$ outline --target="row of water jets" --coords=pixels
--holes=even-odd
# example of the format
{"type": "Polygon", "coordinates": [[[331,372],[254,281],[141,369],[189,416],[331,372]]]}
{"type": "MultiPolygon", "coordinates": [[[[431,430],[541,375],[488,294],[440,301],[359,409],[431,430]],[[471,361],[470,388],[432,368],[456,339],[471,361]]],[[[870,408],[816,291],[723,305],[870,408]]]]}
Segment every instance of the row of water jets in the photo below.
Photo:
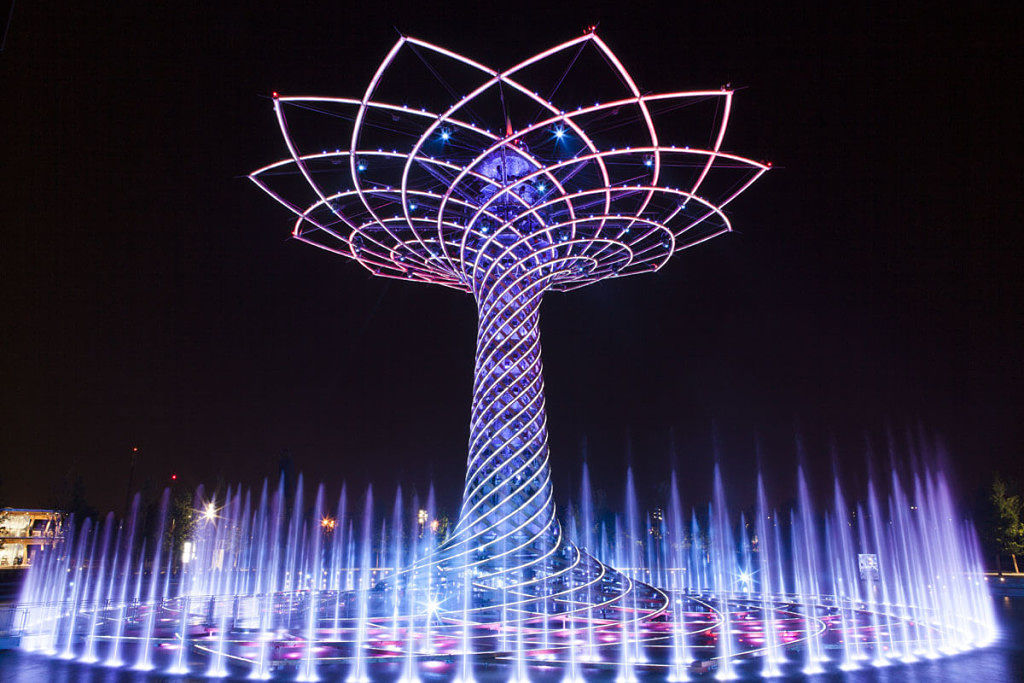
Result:
{"type": "Polygon", "coordinates": [[[502,590],[500,600],[480,608],[472,576],[446,581],[413,561],[430,556],[442,539],[432,490],[424,501],[397,491],[389,514],[376,516],[372,488],[353,506],[344,486],[334,506],[327,503],[322,483],[307,500],[301,478],[290,492],[284,480],[253,495],[237,486],[218,498],[196,489],[191,518],[170,514],[170,492],[164,491],[154,519],[145,519],[137,495],[125,520],[69,520],[58,543],[34,557],[19,601],[23,648],[67,660],[175,674],[200,673],[215,677],[241,672],[262,680],[285,668],[302,680],[316,680],[323,666],[346,666],[350,681],[367,681],[398,661],[402,683],[417,681],[424,671],[449,672],[461,683],[472,680],[474,661],[506,661],[513,682],[526,683],[530,669],[561,667],[570,679],[582,679],[597,668],[615,667],[623,683],[661,669],[675,682],[712,667],[723,680],[754,670],[772,677],[797,664],[809,675],[833,666],[847,670],[949,655],[989,643],[997,633],[974,528],[959,516],[943,476],[927,471],[868,484],[866,500],[851,506],[836,479],[827,510],[815,510],[803,471],[797,473],[797,505],[783,514],[771,507],[760,477],[752,517],[730,514],[721,474],[715,470],[712,501],[705,507],[685,509],[673,474],[667,505],[641,512],[631,471],[626,478],[625,515],[597,516],[585,466],[579,503],[562,516],[575,543],[635,581],[657,587],[668,601],[659,608],[641,603],[636,589],[613,605],[601,607],[599,595],[559,604],[557,588],[545,581],[540,606],[526,611],[518,597],[502,590]],[[175,525],[195,525],[187,535],[175,525]]]}

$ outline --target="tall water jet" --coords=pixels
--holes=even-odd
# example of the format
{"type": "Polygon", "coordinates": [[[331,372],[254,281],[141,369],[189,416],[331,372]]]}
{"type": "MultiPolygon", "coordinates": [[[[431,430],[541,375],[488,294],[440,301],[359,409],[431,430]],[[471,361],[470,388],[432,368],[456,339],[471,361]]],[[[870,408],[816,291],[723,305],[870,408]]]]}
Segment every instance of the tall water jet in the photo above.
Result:
{"type": "MultiPolygon", "coordinates": [[[[84,651],[80,658],[83,663],[90,664],[99,661],[96,652],[96,631],[102,604],[102,593],[106,587],[105,582],[107,567],[107,548],[109,544],[114,518],[112,511],[106,515],[103,527],[102,543],[100,547],[100,556],[98,573],[93,579],[92,595],[91,602],[86,595],[87,604],[86,609],[89,615],[89,627],[84,651]]],[[[94,554],[91,554],[90,563],[90,573],[92,573],[94,554]]]]}
{"type": "Polygon", "coordinates": [[[893,526],[890,532],[890,543],[894,553],[894,565],[896,610],[899,614],[899,626],[903,651],[900,659],[905,663],[917,662],[917,655],[913,652],[912,642],[920,642],[919,632],[912,640],[911,633],[911,622],[916,626],[919,622],[916,617],[911,621],[909,590],[912,590],[913,583],[907,579],[911,576],[910,557],[911,552],[907,536],[909,504],[906,500],[897,473],[892,471],[892,491],[889,501],[889,517],[893,526]]]}
{"type": "Polygon", "coordinates": [[[890,574],[889,570],[890,560],[882,518],[881,510],[876,493],[874,481],[870,480],[868,486],[868,503],[871,521],[869,526],[871,534],[870,538],[878,558],[877,568],[878,574],[877,584],[880,589],[880,598],[885,627],[887,653],[880,647],[876,653],[876,659],[872,662],[876,666],[883,666],[889,663],[889,658],[898,658],[891,615],[892,605],[890,597],[890,574]]]}
{"type": "Polygon", "coordinates": [[[473,671],[472,667],[473,651],[470,635],[470,607],[472,595],[472,578],[471,571],[468,567],[462,570],[460,579],[462,588],[461,611],[461,620],[458,672],[455,679],[455,683],[473,683],[473,671]]]}
{"type": "Polygon", "coordinates": [[[767,499],[763,477],[759,471],[757,479],[757,496],[756,533],[759,540],[759,562],[758,571],[760,587],[760,599],[762,615],[762,629],[765,651],[761,673],[762,677],[776,677],[782,674],[779,664],[783,659],[780,653],[778,630],[772,580],[772,566],[780,561],[777,547],[773,542],[774,537],[769,528],[770,514],[767,503],[767,499]]]}
{"type": "MultiPolygon", "coordinates": [[[[588,466],[584,456],[581,479],[580,506],[582,517],[582,540],[584,549],[589,553],[594,554],[597,549],[594,542],[594,524],[593,501],[588,466]]],[[[595,661],[599,659],[596,646],[594,610],[594,581],[588,576],[586,595],[586,612],[587,616],[586,629],[587,646],[583,657],[584,661],[595,661]]]]}
{"type": "Polygon", "coordinates": [[[209,623],[215,626],[216,638],[212,650],[206,676],[214,678],[227,676],[226,657],[228,626],[228,613],[227,606],[218,596],[230,595],[235,596],[231,601],[232,609],[237,602],[236,586],[231,585],[228,567],[233,565],[231,558],[235,550],[231,541],[230,532],[240,526],[239,513],[239,493],[232,494],[229,488],[222,514],[218,516],[209,514],[215,511],[212,501],[207,509],[207,515],[215,519],[214,542],[209,548],[209,553],[215,588],[212,594],[208,616],[209,623]]]}
{"type": "Polygon", "coordinates": [[[818,542],[811,507],[810,496],[802,466],[800,466],[797,473],[798,483],[798,502],[799,514],[798,525],[794,526],[794,534],[799,533],[799,542],[793,546],[799,550],[796,575],[803,604],[805,636],[806,640],[804,673],[810,675],[824,672],[823,663],[827,662],[822,645],[822,634],[821,623],[817,618],[817,610],[821,600],[821,592],[819,586],[818,542]]]}
{"type": "Polygon", "coordinates": [[[689,679],[687,668],[692,660],[687,641],[687,633],[684,588],[679,570],[685,566],[684,557],[684,543],[685,531],[682,504],[679,493],[676,473],[673,469],[670,482],[670,525],[667,536],[673,551],[672,555],[676,571],[671,573],[673,591],[671,601],[673,622],[672,635],[672,657],[668,679],[669,683],[680,683],[689,679]]]}
{"type": "Polygon", "coordinates": [[[733,576],[735,560],[735,551],[720,468],[717,462],[714,469],[713,507],[709,515],[709,522],[714,583],[714,589],[720,597],[717,603],[721,619],[721,625],[718,646],[719,669],[716,676],[719,680],[731,680],[736,678],[733,660],[733,636],[732,632],[730,599],[733,593],[733,576]]]}
{"type": "MultiPolygon", "coordinates": [[[[156,544],[150,566],[150,580],[146,605],[146,615],[143,623],[141,644],[136,662],[132,668],[139,671],[148,671],[153,668],[151,643],[155,626],[157,607],[157,589],[159,581],[164,534],[164,524],[166,520],[170,491],[165,488],[161,497],[159,518],[157,524],[156,544]]],[[[144,556],[140,561],[140,574],[144,566],[144,556]]]]}
{"type": "Polygon", "coordinates": [[[354,653],[354,661],[352,669],[347,678],[348,683],[367,683],[369,678],[366,668],[366,646],[370,590],[372,585],[371,574],[373,497],[372,492],[372,486],[368,486],[366,494],[363,521],[358,593],[358,618],[356,626],[356,636],[353,643],[354,653]]]}
{"type": "MultiPolygon", "coordinates": [[[[515,652],[513,672],[509,683],[530,683],[527,671],[526,656],[525,633],[527,626],[525,611],[520,608],[520,612],[515,621],[516,627],[516,637],[515,652]]],[[[520,583],[523,577],[519,575],[520,583]]]]}
{"type": "Polygon", "coordinates": [[[87,583],[85,568],[83,564],[84,552],[90,538],[91,520],[86,519],[82,522],[74,561],[70,572],[72,592],[70,601],[68,605],[68,623],[64,646],[60,655],[61,659],[71,659],[75,656],[73,648],[75,633],[75,628],[80,606],[80,595],[84,591],[83,584],[87,583]]]}
{"type": "Polygon", "coordinates": [[[860,668],[859,662],[869,657],[863,652],[857,628],[857,607],[861,602],[860,585],[854,569],[854,557],[850,513],[837,477],[834,477],[834,485],[835,535],[837,539],[833,560],[836,567],[838,585],[835,590],[845,625],[842,632],[844,659],[840,666],[842,670],[851,671],[860,668]]]}
{"type": "MultiPolygon", "coordinates": [[[[417,647],[416,638],[417,616],[422,611],[425,615],[425,619],[430,619],[429,606],[424,604],[421,611],[421,602],[427,599],[420,594],[420,586],[424,569],[421,565],[414,562],[407,570],[405,597],[405,653],[402,670],[398,683],[420,683],[417,664],[417,647]]],[[[411,533],[413,560],[417,554],[424,554],[424,544],[429,542],[429,519],[419,522],[419,508],[415,496],[412,508],[417,517],[410,526],[411,531],[417,529],[417,523],[422,531],[418,540],[415,533],[411,533]]]]}
{"type": "Polygon", "coordinates": [[[269,642],[272,636],[274,610],[273,605],[274,594],[278,589],[278,566],[280,554],[280,530],[282,521],[284,501],[284,476],[279,479],[278,487],[271,500],[269,510],[266,505],[267,495],[265,484],[260,519],[260,534],[262,538],[259,552],[263,555],[269,547],[269,555],[266,565],[260,565],[273,571],[259,571],[256,595],[260,597],[261,602],[256,646],[257,652],[249,678],[260,680],[269,679],[273,653],[269,650],[269,642]]]}
{"type": "MultiPolygon", "coordinates": [[[[570,602],[567,607],[566,613],[562,615],[562,634],[565,639],[569,658],[568,670],[564,679],[565,683],[580,683],[584,680],[579,665],[577,651],[576,628],[576,605],[571,602],[575,589],[575,574],[570,571],[568,579],[568,593],[570,602]]],[[[574,538],[578,538],[578,533],[576,517],[572,516],[571,530],[574,538]]],[[[579,562],[581,558],[578,552],[575,561],[579,562]]]]}
{"type": "Polygon", "coordinates": [[[707,558],[707,550],[703,541],[701,531],[695,510],[691,510],[690,528],[691,532],[690,560],[692,565],[689,572],[693,575],[691,587],[695,593],[700,594],[708,589],[705,570],[707,558]]]}
{"type": "Polygon", "coordinates": [[[739,524],[740,536],[740,558],[737,575],[739,586],[742,591],[745,598],[749,601],[752,595],[754,581],[753,576],[754,573],[751,566],[751,560],[750,543],[748,531],[748,526],[745,514],[741,511],[739,524]]]}
{"type": "Polygon", "coordinates": [[[347,569],[344,562],[347,557],[347,546],[353,542],[346,534],[347,508],[347,486],[343,481],[336,510],[334,523],[331,528],[333,536],[331,589],[334,593],[334,601],[333,626],[334,637],[337,638],[340,632],[340,626],[342,597],[347,588],[347,569]]]}
{"type": "MultiPolygon", "coordinates": [[[[183,675],[189,673],[188,661],[189,641],[189,622],[195,588],[198,572],[193,570],[195,566],[189,558],[188,562],[183,556],[179,589],[178,602],[181,614],[175,663],[166,673],[173,675],[183,675]]],[[[194,497],[193,508],[197,510],[203,506],[203,487],[201,484],[197,489],[194,497]]]]}
{"type": "MultiPolygon", "coordinates": [[[[626,515],[627,527],[625,540],[629,549],[628,553],[623,553],[623,560],[631,570],[633,579],[630,594],[630,605],[633,646],[628,658],[631,664],[645,663],[646,658],[642,648],[640,635],[641,607],[637,578],[643,565],[640,552],[641,536],[638,526],[639,520],[639,513],[632,467],[627,467],[626,488],[626,515]]],[[[635,670],[631,670],[631,675],[635,676],[635,670]]],[[[627,457],[631,461],[631,454],[627,457]]]]}
{"type": "Polygon", "coordinates": [[[321,576],[321,541],[323,534],[323,508],[324,488],[322,484],[318,486],[314,507],[314,513],[310,523],[312,580],[307,591],[307,604],[306,641],[302,668],[297,681],[318,681],[317,668],[315,657],[317,616],[320,602],[321,576]]]}
{"type": "MultiPolygon", "coordinates": [[[[402,492],[401,485],[397,485],[392,518],[392,536],[391,563],[394,575],[398,576],[403,565],[403,555],[402,551],[403,543],[403,521],[402,492]]],[[[400,636],[400,583],[397,579],[388,584],[388,589],[391,593],[393,639],[398,640],[400,636]]]]}
{"type": "MultiPolygon", "coordinates": [[[[127,589],[130,583],[133,549],[136,532],[135,526],[138,514],[139,500],[139,495],[135,494],[132,499],[125,538],[124,563],[119,572],[115,569],[112,575],[112,585],[115,580],[120,580],[120,586],[116,603],[115,623],[113,638],[105,665],[111,667],[119,667],[124,664],[121,654],[121,649],[127,603],[127,589]]],[[[142,568],[142,561],[145,551],[145,541],[143,540],[138,570],[138,575],[135,585],[135,603],[138,603],[139,595],[143,573],[142,568]]]]}

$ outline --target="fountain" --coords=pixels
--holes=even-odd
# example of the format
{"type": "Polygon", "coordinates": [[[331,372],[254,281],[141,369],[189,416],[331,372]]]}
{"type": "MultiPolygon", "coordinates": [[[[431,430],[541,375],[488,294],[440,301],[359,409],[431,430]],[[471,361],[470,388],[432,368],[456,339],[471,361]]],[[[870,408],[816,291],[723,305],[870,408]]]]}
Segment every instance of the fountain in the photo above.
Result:
{"type": "Polygon", "coordinates": [[[251,179],[297,216],[293,237],[358,262],[375,275],[449,287],[475,297],[478,325],[467,473],[456,523],[442,530],[431,488],[424,510],[398,490],[390,513],[377,510],[369,487],[361,510],[350,510],[344,485],[333,509],[321,484],[308,503],[305,482],[266,482],[257,496],[239,486],[192,496],[195,528],[182,549],[164,541],[171,511],[165,491],[151,535],[137,539],[136,503],[126,525],[70,520],[62,541],[31,567],[20,599],[26,651],[173,675],[310,681],[343,677],[350,682],[437,680],[472,683],[485,667],[520,683],[536,678],[682,681],[710,673],[724,681],[754,672],[771,678],[799,666],[805,674],[902,664],[988,645],[997,634],[974,529],[960,518],[942,473],[928,469],[871,481],[865,501],[849,506],[836,476],[832,504],[817,507],[802,469],[795,474],[796,507],[782,512],[769,507],[767,489],[759,477],[753,518],[732,513],[722,472],[716,466],[709,499],[684,508],[674,471],[669,499],[645,513],[628,469],[620,515],[598,520],[586,468],[575,514],[559,517],[551,482],[538,316],[544,294],[661,269],[679,252],[731,230],[723,208],[768,170],[768,166],[721,150],[734,96],[728,89],[644,95],[606,43],[592,31],[500,72],[422,40],[401,36],[360,98],[273,97],[274,111],[290,157],[252,173],[251,179]],[[431,112],[386,98],[390,73],[425,56],[459,71],[466,93],[439,88],[431,112]],[[576,65],[581,54],[606,70],[617,90],[590,106],[596,71],[576,65]],[[299,148],[291,131],[305,122],[304,142],[324,135],[320,152],[299,148]],[[709,124],[670,145],[663,132],[691,131],[691,114],[709,124]],[[565,57],[573,59],[544,84],[531,81],[565,57]],[[352,121],[339,149],[336,124],[352,121]]]}
{"type": "MultiPolygon", "coordinates": [[[[445,672],[458,681],[474,681],[474,662],[504,663],[510,680],[526,681],[532,668],[558,668],[571,681],[612,670],[617,681],[636,681],[661,670],[675,682],[713,670],[718,678],[734,678],[747,662],[760,661],[760,675],[778,676],[792,664],[822,672],[907,663],[985,646],[997,635],[974,528],[962,522],[942,474],[929,470],[912,473],[909,491],[898,477],[869,483],[867,503],[849,504],[837,478],[829,507],[814,511],[803,472],[797,474],[798,505],[789,519],[769,507],[765,484],[758,478],[753,520],[729,513],[721,472],[715,471],[712,505],[690,509],[690,525],[672,473],[666,524],[658,534],[636,528],[638,502],[628,473],[623,509],[589,573],[564,570],[534,577],[548,587],[535,596],[514,588],[498,591],[500,602],[480,603],[470,571],[453,577],[425,563],[437,541],[427,524],[423,539],[416,539],[418,506],[398,494],[387,536],[372,533],[388,514],[377,515],[369,489],[362,510],[349,513],[342,490],[333,526],[323,525],[324,486],[317,486],[313,506],[289,505],[283,479],[269,497],[231,489],[213,521],[201,521],[194,534],[195,559],[169,562],[163,541],[168,494],[164,492],[153,536],[133,543],[131,527],[117,540],[113,524],[70,523],[63,541],[32,567],[20,602],[26,613],[25,650],[92,663],[220,677],[227,675],[269,678],[279,674],[308,681],[343,674],[350,681],[375,681],[399,662],[400,679],[409,682],[445,672]],[[615,561],[636,585],[662,563],[667,605],[642,593],[621,602],[601,571],[615,561]],[[282,528],[308,532],[281,535],[282,528]],[[359,537],[342,529],[361,528],[359,537]],[[261,605],[259,616],[246,605],[261,605]]],[[[598,525],[592,506],[580,504],[568,529],[583,548],[598,525]]],[[[199,490],[195,518],[205,520],[209,508],[199,490]]],[[[582,551],[569,564],[587,561],[582,551]]],[[[301,482],[292,495],[303,498],[301,482]]]]}

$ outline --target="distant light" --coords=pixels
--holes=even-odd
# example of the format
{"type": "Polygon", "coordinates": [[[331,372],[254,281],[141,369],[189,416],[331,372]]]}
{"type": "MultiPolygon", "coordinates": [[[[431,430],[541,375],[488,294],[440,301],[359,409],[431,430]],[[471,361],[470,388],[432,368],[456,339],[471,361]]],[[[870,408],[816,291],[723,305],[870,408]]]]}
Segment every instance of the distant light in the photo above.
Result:
{"type": "Polygon", "coordinates": [[[652,167],[653,165],[653,158],[651,157],[647,157],[644,162],[644,165],[648,167],[652,167]]]}
{"type": "Polygon", "coordinates": [[[545,191],[546,187],[545,183],[542,182],[537,185],[537,190],[541,192],[545,191]]]}
{"type": "Polygon", "coordinates": [[[177,479],[177,475],[176,474],[172,474],[171,476],[171,480],[174,481],[177,479]]]}
{"type": "Polygon", "coordinates": [[[554,135],[557,140],[562,140],[565,135],[565,129],[561,126],[557,126],[554,130],[554,135]]]}
{"type": "Polygon", "coordinates": [[[207,503],[203,511],[203,516],[205,520],[209,522],[215,519],[217,510],[214,502],[212,501],[207,503]]]}
{"type": "Polygon", "coordinates": [[[409,209],[414,211],[415,209],[416,211],[417,205],[414,203],[410,203],[409,205],[409,209]]]}
{"type": "Polygon", "coordinates": [[[357,170],[361,172],[365,170],[366,166],[364,162],[360,161],[357,165],[357,170]]]}
{"type": "Polygon", "coordinates": [[[441,131],[440,135],[441,139],[445,141],[449,140],[450,136],[451,136],[450,132],[447,128],[443,128],[441,131]]]}

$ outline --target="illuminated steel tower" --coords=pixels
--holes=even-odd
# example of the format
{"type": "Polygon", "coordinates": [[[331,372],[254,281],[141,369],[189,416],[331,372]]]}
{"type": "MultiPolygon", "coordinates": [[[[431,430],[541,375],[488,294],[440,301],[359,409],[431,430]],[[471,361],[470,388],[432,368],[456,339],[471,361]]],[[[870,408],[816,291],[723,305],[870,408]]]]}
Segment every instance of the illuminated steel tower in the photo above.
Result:
{"type": "Polygon", "coordinates": [[[434,561],[445,570],[471,569],[478,584],[504,576],[503,584],[530,584],[537,576],[573,570],[575,587],[598,575],[624,589],[627,584],[564,537],[556,515],[551,483],[538,314],[545,292],[570,290],[606,279],[657,271],[677,252],[731,230],[722,208],[765,172],[769,166],[721,151],[734,93],[727,89],[644,95],[613,52],[591,31],[501,71],[418,39],[401,37],[384,59],[360,98],[273,96],[274,108],[290,157],[251,173],[251,179],[296,215],[293,237],[354,260],[378,276],[443,285],[472,294],[478,306],[478,329],[467,471],[459,521],[434,561]]]}

